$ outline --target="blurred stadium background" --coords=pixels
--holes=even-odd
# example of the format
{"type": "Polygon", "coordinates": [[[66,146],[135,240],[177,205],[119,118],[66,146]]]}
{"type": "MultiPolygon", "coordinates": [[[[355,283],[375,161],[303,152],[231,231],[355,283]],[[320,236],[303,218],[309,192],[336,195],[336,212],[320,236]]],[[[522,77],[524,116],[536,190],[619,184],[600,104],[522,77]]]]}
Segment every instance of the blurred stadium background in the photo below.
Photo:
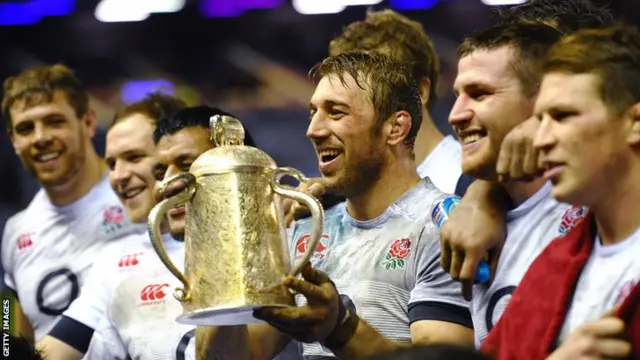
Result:
{"type": "MultiPolygon", "coordinates": [[[[318,174],[313,150],[305,135],[308,118],[307,103],[314,89],[306,75],[309,68],[326,56],[329,42],[350,22],[363,19],[368,9],[392,8],[422,23],[434,42],[441,58],[440,99],[433,117],[444,132],[451,132],[446,120],[452,102],[451,85],[455,70],[455,50],[462,36],[492,23],[493,13],[490,6],[521,3],[525,0],[160,0],[0,0],[0,79],[5,78],[35,64],[62,62],[71,67],[90,90],[93,104],[103,128],[94,139],[98,150],[104,152],[104,128],[119,105],[141,99],[147,93],[158,89],[179,96],[191,104],[211,104],[235,113],[243,119],[260,147],[272,155],[280,165],[294,166],[310,175],[318,174]]],[[[2,126],[0,130],[0,229],[10,215],[26,206],[38,188],[36,183],[25,173],[2,126]]],[[[597,2],[611,6],[617,15],[636,24],[640,24],[640,3],[636,0],[609,0],[597,2]]]]}

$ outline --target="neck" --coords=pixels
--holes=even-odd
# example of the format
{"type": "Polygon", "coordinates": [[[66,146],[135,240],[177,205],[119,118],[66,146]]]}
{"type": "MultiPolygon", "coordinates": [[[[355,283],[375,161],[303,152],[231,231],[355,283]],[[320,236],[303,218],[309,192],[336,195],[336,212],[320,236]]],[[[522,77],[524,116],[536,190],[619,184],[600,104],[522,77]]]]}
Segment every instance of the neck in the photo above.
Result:
{"type": "Polygon", "coordinates": [[[69,181],[59,186],[45,187],[45,191],[51,203],[56,206],[65,206],[73,203],[77,201],[89,192],[100,180],[106,170],[106,165],[102,159],[97,155],[93,147],[90,144],[85,158],[85,162],[78,173],[73,176],[69,181]]]}
{"type": "Polygon", "coordinates": [[[385,210],[405,193],[416,185],[420,180],[417,173],[415,161],[407,157],[407,159],[400,162],[395,162],[392,166],[388,166],[378,180],[371,185],[367,190],[360,195],[348,198],[346,202],[348,212],[350,216],[357,220],[361,221],[372,220],[384,213],[385,210]]]}
{"type": "Polygon", "coordinates": [[[425,110],[420,128],[417,134],[414,149],[415,157],[415,161],[417,165],[422,163],[442,140],[444,136],[439,130],[434,123],[427,111],[425,110]]]}
{"type": "Polygon", "coordinates": [[[545,180],[541,178],[537,178],[529,182],[521,181],[514,181],[508,182],[504,184],[505,189],[509,196],[511,200],[512,204],[514,208],[519,206],[532,196],[544,186],[545,180]]]}
{"type": "Polygon", "coordinates": [[[601,190],[604,196],[600,199],[593,206],[589,206],[594,213],[600,238],[603,245],[610,245],[624,241],[636,231],[640,226],[640,206],[636,205],[640,202],[640,169],[634,174],[630,173],[626,176],[620,177],[620,183],[607,187],[607,190],[601,190]]]}

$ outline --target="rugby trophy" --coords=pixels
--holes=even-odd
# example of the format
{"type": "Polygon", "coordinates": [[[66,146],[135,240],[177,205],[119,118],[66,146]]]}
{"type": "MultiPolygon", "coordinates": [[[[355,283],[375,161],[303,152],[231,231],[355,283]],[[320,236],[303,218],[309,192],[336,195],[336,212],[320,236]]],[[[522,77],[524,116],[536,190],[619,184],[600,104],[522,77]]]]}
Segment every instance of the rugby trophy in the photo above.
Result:
{"type": "Polygon", "coordinates": [[[158,203],[150,213],[148,224],[150,236],[155,250],[166,267],[184,286],[175,289],[174,296],[183,304],[183,314],[176,319],[178,323],[202,326],[240,325],[258,322],[252,315],[256,308],[295,306],[292,294],[281,282],[286,275],[297,275],[308,262],[322,234],[324,212],[321,204],[314,196],[280,185],[280,179],[287,174],[302,182],[308,179],[300,172],[291,168],[279,168],[271,157],[257,148],[244,146],[244,129],[240,121],[230,116],[215,116],[210,119],[212,141],[217,146],[198,156],[188,171],[165,180],[160,186],[160,192],[180,180],[186,185],[181,192],[158,203]],[[282,197],[288,197],[309,208],[312,215],[312,232],[309,245],[302,259],[293,267],[289,255],[282,203],[282,197]],[[180,204],[186,204],[184,237],[185,245],[184,274],[173,264],[163,245],[160,226],[167,212],[180,204]]]}

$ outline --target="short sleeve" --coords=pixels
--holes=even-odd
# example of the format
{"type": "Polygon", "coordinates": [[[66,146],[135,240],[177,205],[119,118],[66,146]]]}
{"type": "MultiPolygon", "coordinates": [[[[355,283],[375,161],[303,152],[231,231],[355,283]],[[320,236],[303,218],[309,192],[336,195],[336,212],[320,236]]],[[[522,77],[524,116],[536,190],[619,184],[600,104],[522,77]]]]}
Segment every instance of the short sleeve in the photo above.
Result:
{"type": "Polygon", "coordinates": [[[431,224],[423,230],[420,239],[421,245],[417,258],[416,275],[416,286],[412,289],[409,304],[409,318],[411,323],[422,320],[434,320],[450,322],[473,328],[468,302],[464,300],[461,293],[460,284],[454,281],[440,266],[440,249],[439,236],[435,227],[431,224]]]}
{"type": "Polygon", "coordinates": [[[124,360],[128,359],[128,354],[125,346],[117,330],[111,320],[108,311],[100,320],[91,340],[89,347],[83,359],[86,360],[124,360]]]}

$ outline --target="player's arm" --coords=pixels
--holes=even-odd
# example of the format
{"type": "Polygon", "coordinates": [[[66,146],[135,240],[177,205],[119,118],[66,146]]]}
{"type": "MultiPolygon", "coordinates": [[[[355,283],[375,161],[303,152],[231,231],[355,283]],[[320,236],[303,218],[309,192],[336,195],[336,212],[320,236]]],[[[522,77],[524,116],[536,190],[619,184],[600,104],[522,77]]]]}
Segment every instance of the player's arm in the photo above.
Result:
{"type": "Polygon", "coordinates": [[[505,220],[507,211],[510,206],[510,199],[501,184],[480,180],[476,180],[468,187],[467,192],[440,231],[441,251],[441,266],[452,278],[461,282],[463,287],[463,295],[469,301],[471,297],[471,290],[475,277],[476,270],[481,260],[489,253],[492,276],[501,248],[506,236],[505,220]]]}
{"type": "Polygon", "coordinates": [[[84,359],[97,360],[125,360],[129,358],[127,350],[115,326],[112,322],[109,312],[106,312],[100,320],[98,325],[94,332],[93,336],[85,355],[84,359]]]}
{"type": "Polygon", "coordinates": [[[16,299],[13,305],[13,308],[18,319],[18,324],[16,333],[18,337],[22,337],[31,343],[35,342],[35,335],[34,330],[29,320],[24,312],[23,312],[16,294],[14,293],[16,299]]]}

